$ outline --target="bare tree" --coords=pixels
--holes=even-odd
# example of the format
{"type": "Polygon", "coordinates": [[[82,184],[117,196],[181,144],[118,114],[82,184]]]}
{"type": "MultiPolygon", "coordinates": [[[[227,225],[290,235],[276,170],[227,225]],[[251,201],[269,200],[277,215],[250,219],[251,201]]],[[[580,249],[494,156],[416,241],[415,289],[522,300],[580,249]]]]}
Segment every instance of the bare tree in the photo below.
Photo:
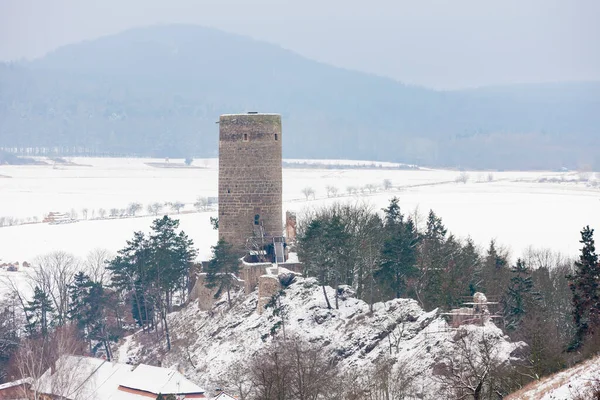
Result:
{"type": "Polygon", "coordinates": [[[337,187],[331,185],[327,185],[326,188],[327,197],[336,197],[338,191],[337,187]]]}
{"type": "Polygon", "coordinates": [[[315,198],[315,192],[313,188],[311,187],[306,187],[302,189],[302,192],[306,199],[307,201],[311,196],[314,200],[315,198]]]}
{"type": "Polygon", "coordinates": [[[101,207],[98,211],[98,215],[100,219],[104,219],[106,215],[106,210],[102,208],[101,207]]]}
{"type": "Polygon", "coordinates": [[[392,188],[392,181],[389,179],[384,179],[383,182],[383,186],[384,190],[388,190],[392,188]]]}
{"type": "Polygon", "coordinates": [[[490,182],[494,181],[494,174],[490,172],[491,173],[488,173],[487,177],[487,181],[490,182]]]}
{"type": "Polygon", "coordinates": [[[208,209],[209,201],[208,203],[208,198],[204,197],[198,197],[195,203],[194,202],[194,206],[197,210],[198,211],[205,211],[208,209]]]}
{"type": "Polygon", "coordinates": [[[85,271],[92,281],[100,283],[104,285],[110,282],[110,271],[106,268],[108,261],[112,259],[113,255],[109,250],[101,248],[95,248],[88,253],[84,262],[85,271]]]}
{"type": "Polygon", "coordinates": [[[115,208],[111,208],[109,213],[109,217],[115,218],[113,217],[119,217],[121,213],[121,211],[119,209],[115,208]]]}
{"type": "Polygon", "coordinates": [[[483,330],[477,331],[462,328],[457,331],[452,348],[444,357],[443,361],[434,368],[434,377],[448,393],[452,398],[461,399],[473,398],[477,400],[496,395],[500,398],[507,394],[502,385],[502,370],[503,362],[498,356],[500,338],[483,330]]]}
{"type": "Polygon", "coordinates": [[[291,399],[314,400],[327,397],[337,379],[338,370],[332,359],[326,356],[318,346],[305,343],[299,337],[286,341],[277,341],[250,362],[250,375],[255,391],[254,399],[291,399]]]}
{"type": "Polygon", "coordinates": [[[457,183],[461,183],[466,184],[469,180],[470,177],[468,173],[466,172],[462,172],[455,178],[455,182],[457,183]]]}
{"type": "Polygon", "coordinates": [[[135,216],[137,212],[141,210],[142,209],[142,205],[141,204],[136,202],[133,202],[129,204],[127,208],[127,213],[132,216],[135,216]]]}
{"type": "Polygon", "coordinates": [[[170,203],[170,208],[178,214],[179,214],[181,209],[183,209],[185,205],[181,202],[180,201],[176,201],[172,203],[170,203]]]}
{"type": "Polygon", "coordinates": [[[255,390],[253,386],[250,374],[251,370],[247,362],[236,362],[227,370],[218,383],[221,387],[227,389],[227,390],[236,394],[239,400],[248,400],[254,398],[254,392],[255,390]]]}
{"type": "Polygon", "coordinates": [[[73,280],[74,275],[77,271],[79,267],[79,261],[71,254],[61,251],[57,251],[38,257],[34,262],[34,267],[29,275],[35,287],[37,286],[49,295],[53,302],[56,312],[59,325],[64,325],[67,319],[69,307],[69,296],[68,289],[73,280]]]}
{"type": "Polygon", "coordinates": [[[74,393],[81,390],[81,376],[88,377],[82,370],[86,365],[80,364],[81,358],[65,358],[65,356],[82,354],[85,344],[78,339],[77,331],[74,326],[59,327],[47,338],[27,339],[23,340],[13,360],[13,366],[21,378],[31,378],[31,391],[23,392],[24,398],[36,400],[48,398],[43,393],[50,393],[55,395],[51,398],[79,398],[74,393]]]}
{"type": "Polygon", "coordinates": [[[377,189],[376,185],[372,184],[367,184],[363,187],[371,193],[375,192],[377,189]]]}
{"type": "Polygon", "coordinates": [[[160,203],[156,202],[149,204],[147,208],[148,213],[153,215],[156,216],[162,211],[163,207],[164,206],[160,203]]]}
{"type": "Polygon", "coordinates": [[[73,208],[72,208],[69,214],[70,218],[74,220],[77,220],[78,219],[78,215],[77,211],[73,208]]]}
{"type": "Polygon", "coordinates": [[[81,210],[83,218],[87,220],[88,218],[88,209],[86,208],[84,208],[81,210]]]}

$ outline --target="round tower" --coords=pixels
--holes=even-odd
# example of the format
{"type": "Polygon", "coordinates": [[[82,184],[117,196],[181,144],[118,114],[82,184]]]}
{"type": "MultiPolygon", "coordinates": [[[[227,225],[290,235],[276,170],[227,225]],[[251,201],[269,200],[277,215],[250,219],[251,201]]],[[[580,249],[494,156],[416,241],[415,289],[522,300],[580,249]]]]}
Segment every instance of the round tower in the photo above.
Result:
{"type": "Polygon", "coordinates": [[[281,115],[275,114],[246,113],[222,115],[220,119],[219,156],[219,188],[218,192],[219,212],[219,237],[234,245],[238,249],[243,249],[248,238],[259,236],[281,236],[283,231],[282,214],[282,144],[281,115]]]}

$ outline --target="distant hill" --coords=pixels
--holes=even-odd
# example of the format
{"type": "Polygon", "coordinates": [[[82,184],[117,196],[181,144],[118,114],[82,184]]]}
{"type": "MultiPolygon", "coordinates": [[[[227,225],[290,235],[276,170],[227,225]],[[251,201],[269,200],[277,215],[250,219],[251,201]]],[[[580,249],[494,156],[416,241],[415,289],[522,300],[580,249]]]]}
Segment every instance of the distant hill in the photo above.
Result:
{"type": "Polygon", "coordinates": [[[64,47],[32,62],[0,65],[0,147],[62,147],[70,151],[179,157],[215,156],[217,152],[218,127],[215,123],[221,113],[252,111],[279,112],[284,118],[284,156],[288,158],[325,158],[368,159],[451,167],[513,169],[600,167],[600,82],[525,85],[458,91],[437,91],[402,84],[394,80],[334,67],[310,60],[274,45],[198,26],[168,25],[130,30],[119,34],[64,47]]]}

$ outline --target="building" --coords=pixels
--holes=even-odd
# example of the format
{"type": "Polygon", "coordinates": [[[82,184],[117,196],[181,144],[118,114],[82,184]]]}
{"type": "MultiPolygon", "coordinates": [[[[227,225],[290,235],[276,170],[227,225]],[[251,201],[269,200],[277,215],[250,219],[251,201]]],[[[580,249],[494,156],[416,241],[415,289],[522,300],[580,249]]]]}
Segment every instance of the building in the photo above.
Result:
{"type": "MultiPolygon", "coordinates": [[[[173,394],[179,399],[196,399],[205,398],[204,390],[186,378],[179,372],[174,370],[141,364],[136,366],[122,363],[115,363],[96,358],[70,355],[63,356],[37,380],[30,380],[31,384],[30,390],[37,392],[39,398],[46,400],[52,400],[56,399],[67,400],[85,399],[94,400],[131,400],[154,399],[160,394],[167,395],[173,394]]],[[[23,397],[22,392],[19,397],[0,397],[0,399],[18,399],[23,397]]]]}
{"type": "Polygon", "coordinates": [[[281,116],[277,114],[248,113],[223,115],[220,117],[219,154],[219,187],[218,191],[219,221],[219,237],[232,244],[241,253],[252,248],[247,242],[254,240],[273,242],[273,237],[283,237],[282,202],[282,139],[281,116]]]}
{"type": "Polygon", "coordinates": [[[17,399],[22,399],[29,391],[30,385],[33,379],[29,378],[27,378],[3,384],[0,384],[0,400],[17,399]]]}

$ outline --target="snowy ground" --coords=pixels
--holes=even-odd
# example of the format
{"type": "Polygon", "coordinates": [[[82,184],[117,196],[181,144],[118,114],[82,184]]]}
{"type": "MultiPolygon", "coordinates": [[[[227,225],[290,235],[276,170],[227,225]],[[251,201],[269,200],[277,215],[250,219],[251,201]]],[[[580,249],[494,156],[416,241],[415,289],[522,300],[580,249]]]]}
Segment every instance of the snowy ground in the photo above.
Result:
{"type": "MultiPolygon", "coordinates": [[[[485,246],[493,238],[511,249],[514,256],[518,256],[527,246],[548,247],[575,256],[579,248],[579,231],[585,224],[600,229],[600,190],[577,183],[538,183],[539,178],[565,177],[570,180],[574,175],[551,172],[493,172],[493,182],[488,182],[488,172],[469,172],[469,181],[465,184],[454,182],[460,172],[435,170],[411,171],[376,169],[295,169],[284,169],[284,210],[302,211],[308,207],[318,207],[333,201],[349,201],[368,202],[375,210],[384,207],[392,196],[398,196],[405,213],[417,208],[424,215],[431,207],[441,216],[450,231],[462,237],[469,235],[480,245],[485,246]],[[363,187],[368,184],[381,186],[384,179],[392,180],[393,190],[348,196],[347,187],[363,187]],[[316,199],[306,200],[301,192],[304,187],[314,187],[316,199]],[[325,188],[330,185],[339,188],[338,197],[328,200],[325,188]]],[[[217,159],[196,160],[193,165],[200,168],[155,168],[145,164],[165,160],[135,159],[101,159],[75,158],[70,160],[79,166],[0,166],[0,174],[12,177],[0,180],[0,216],[41,219],[50,211],[68,212],[74,209],[82,219],[84,207],[88,209],[88,219],[100,209],[124,208],[133,201],[143,204],[142,216],[148,203],[182,201],[186,206],[179,217],[181,226],[196,243],[201,260],[210,256],[210,246],[216,242],[216,232],[210,228],[209,217],[216,216],[216,212],[191,213],[196,197],[217,196],[217,159]]],[[[31,224],[0,228],[0,257],[4,262],[32,260],[38,255],[57,250],[65,250],[83,258],[93,248],[105,248],[114,252],[122,247],[135,230],[148,230],[153,217],[143,216],[136,218],[83,221],[65,225],[31,224]]],[[[342,161],[343,166],[353,161],[342,161]]]]}
{"type": "MultiPolygon", "coordinates": [[[[518,354],[525,344],[510,342],[494,324],[488,322],[483,326],[464,326],[453,330],[436,311],[424,312],[413,299],[397,299],[375,304],[373,313],[369,312],[369,306],[349,293],[342,295],[338,309],[327,309],[322,290],[314,278],[298,278],[285,291],[286,295],[280,299],[286,314],[285,327],[288,337],[297,337],[320,348],[324,354],[335,359],[344,371],[366,371],[375,361],[391,358],[397,360],[396,368],[402,368],[408,386],[406,390],[421,399],[450,398],[435,391],[439,383],[432,374],[433,367],[453,355],[464,356],[457,348],[457,338],[465,337],[474,348],[485,339],[491,348],[490,355],[498,365],[515,361],[513,354],[518,354]]],[[[126,339],[119,351],[119,362],[140,362],[152,364],[161,361],[163,366],[176,366],[188,378],[204,387],[210,392],[221,383],[228,389],[228,372],[234,366],[246,362],[271,342],[273,331],[281,339],[283,328],[277,328],[280,318],[273,315],[273,308],[266,308],[262,314],[257,314],[257,291],[247,295],[234,296],[234,305],[230,311],[224,295],[209,312],[199,310],[196,301],[168,316],[173,348],[168,354],[164,352],[163,343],[142,346],[138,343],[151,341],[154,336],[140,333],[126,339]]],[[[333,301],[334,289],[326,287],[329,298],[333,301]]]]}
{"type": "Polygon", "coordinates": [[[534,400],[534,399],[547,400],[595,399],[593,392],[600,391],[600,356],[592,359],[543,379],[540,381],[532,383],[523,389],[507,397],[506,400],[534,400]]]}

